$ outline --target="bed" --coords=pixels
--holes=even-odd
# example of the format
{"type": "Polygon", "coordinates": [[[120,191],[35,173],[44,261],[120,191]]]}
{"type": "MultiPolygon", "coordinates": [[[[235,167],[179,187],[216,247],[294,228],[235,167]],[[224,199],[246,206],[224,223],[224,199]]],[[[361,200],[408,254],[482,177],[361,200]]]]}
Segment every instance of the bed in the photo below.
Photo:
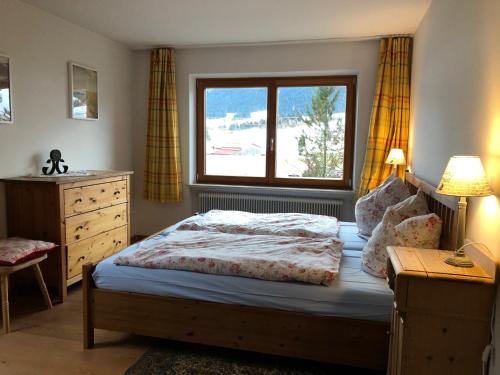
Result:
{"type": "MultiPolygon", "coordinates": [[[[92,275],[97,288],[110,290],[190,299],[204,301],[262,307],[328,316],[347,317],[385,322],[390,320],[393,295],[385,280],[369,275],[360,269],[360,253],[365,242],[356,235],[356,226],[351,223],[341,223],[339,235],[345,242],[339,274],[332,287],[299,283],[288,283],[233,276],[225,276],[165,269],[154,269],[135,267],[118,267],[113,263],[118,256],[133,253],[138,248],[137,244],[99,263],[92,275]]],[[[146,241],[153,243],[176,228],[172,227],[146,241]]]]}
{"type": "MultiPolygon", "coordinates": [[[[366,241],[357,236],[356,223],[340,223],[339,238],[344,241],[343,255],[337,280],[332,287],[281,282],[162,269],[147,269],[135,267],[119,267],[113,264],[116,255],[135,252],[137,244],[98,264],[84,266],[84,347],[91,348],[94,344],[94,328],[100,328],[190,342],[219,346],[369,368],[381,369],[386,367],[389,340],[388,336],[393,296],[385,280],[364,273],[360,268],[360,253],[366,241]]],[[[407,175],[407,184],[414,193],[419,186],[424,190],[431,210],[443,217],[444,227],[441,248],[453,248],[456,201],[436,194],[431,186],[411,175],[407,175]]],[[[175,226],[145,240],[153,242],[173,231],[175,226]]]]}

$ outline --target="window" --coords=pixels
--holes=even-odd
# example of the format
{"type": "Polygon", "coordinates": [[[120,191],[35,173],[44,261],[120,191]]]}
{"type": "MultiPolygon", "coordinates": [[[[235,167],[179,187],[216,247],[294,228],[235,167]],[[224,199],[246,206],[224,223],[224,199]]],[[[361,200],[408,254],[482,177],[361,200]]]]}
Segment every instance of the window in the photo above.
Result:
{"type": "Polygon", "coordinates": [[[330,76],[323,77],[236,78],[232,79],[197,79],[197,182],[205,183],[314,187],[345,189],[352,188],[354,124],[356,76],[330,76]]]}

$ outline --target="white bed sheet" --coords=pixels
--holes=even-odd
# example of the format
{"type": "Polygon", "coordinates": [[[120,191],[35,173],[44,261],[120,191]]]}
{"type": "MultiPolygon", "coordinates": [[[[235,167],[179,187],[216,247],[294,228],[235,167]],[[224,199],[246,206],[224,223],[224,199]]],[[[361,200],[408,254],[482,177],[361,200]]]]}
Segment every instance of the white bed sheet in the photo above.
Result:
{"type": "MultiPolygon", "coordinates": [[[[247,305],[311,313],[319,315],[390,322],[393,294],[384,279],[377,278],[362,271],[360,265],[360,252],[365,241],[358,237],[356,223],[341,223],[339,236],[344,242],[344,249],[338,277],[330,287],[299,283],[268,281],[241,277],[216,275],[164,269],[149,269],[136,267],[118,266],[113,264],[114,258],[119,254],[124,255],[137,250],[137,244],[130,247],[99,263],[93,275],[97,287],[114,290],[200,300],[223,303],[247,305]]],[[[170,229],[147,241],[155,241],[169,233],[170,229]]]]}

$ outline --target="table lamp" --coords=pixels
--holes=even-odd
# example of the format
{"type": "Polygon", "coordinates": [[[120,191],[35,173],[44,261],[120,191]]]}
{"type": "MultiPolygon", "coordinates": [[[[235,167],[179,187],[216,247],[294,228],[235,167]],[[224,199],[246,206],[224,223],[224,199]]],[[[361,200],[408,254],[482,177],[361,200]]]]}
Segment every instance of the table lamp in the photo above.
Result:
{"type": "Polygon", "coordinates": [[[457,244],[454,256],[445,258],[445,263],[459,267],[473,267],[472,261],[468,258],[463,249],[465,233],[466,214],[467,202],[466,197],[477,197],[491,195],[492,191],[483,167],[480,158],[476,156],[452,156],[449,161],[436,191],[441,194],[460,197],[458,205],[459,210],[457,244]]]}
{"type": "Polygon", "coordinates": [[[393,165],[393,172],[395,173],[398,165],[405,165],[406,163],[403,150],[399,148],[392,148],[390,151],[385,163],[393,165]]]}

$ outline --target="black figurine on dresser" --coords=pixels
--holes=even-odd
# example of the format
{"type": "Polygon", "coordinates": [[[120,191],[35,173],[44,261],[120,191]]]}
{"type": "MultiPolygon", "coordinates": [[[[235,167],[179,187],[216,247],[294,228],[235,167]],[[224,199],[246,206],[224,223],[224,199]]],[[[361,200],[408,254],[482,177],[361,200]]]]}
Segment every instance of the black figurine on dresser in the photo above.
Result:
{"type": "Polygon", "coordinates": [[[47,163],[51,164],[50,169],[50,171],[48,166],[42,168],[42,173],[45,175],[52,175],[56,172],[59,174],[63,174],[67,172],[68,170],[68,166],[66,165],[60,165],[60,163],[64,163],[64,159],[62,159],[62,156],[60,150],[55,149],[50,151],[50,159],[47,160],[47,163]],[[62,166],[63,170],[61,172],[60,166],[62,166]]]}

